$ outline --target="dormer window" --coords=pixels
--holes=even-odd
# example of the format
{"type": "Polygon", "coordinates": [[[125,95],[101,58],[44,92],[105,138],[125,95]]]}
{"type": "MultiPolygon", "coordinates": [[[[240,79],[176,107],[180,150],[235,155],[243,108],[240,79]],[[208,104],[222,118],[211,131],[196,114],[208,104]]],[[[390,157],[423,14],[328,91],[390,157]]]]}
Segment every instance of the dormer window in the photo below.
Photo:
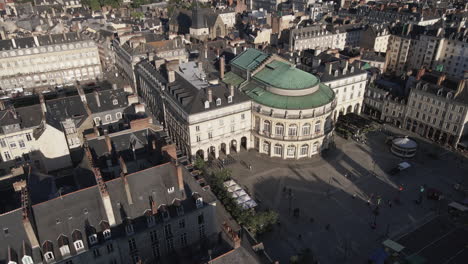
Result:
{"type": "Polygon", "coordinates": [[[62,256],[64,256],[64,257],[69,255],[70,254],[70,250],[68,245],[63,245],[65,246],[60,247],[60,251],[62,256]]]}
{"type": "Polygon", "coordinates": [[[232,103],[233,99],[233,97],[232,96],[228,96],[228,103],[232,103]]]}
{"type": "Polygon", "coordinates": [[[151,227],[155,225],[155,217],[153,215],[149,215],[148,217],[147,215],[147,223],[148,227],[151,227]]]}
{"type": "Polygon", "coordinates": [[[22,264],[33,264],[33,260],[32,260],[31,256],[26,255],[24,256],[23,256],[22,260],[22,264]]]}
{"type": "Polygon", "coordinates": [[[174,187],[170,187],[169,189],[168,187],[168,193],[170,194],[174,192],[174,187]]]}
{"type": "Polygon", "coordinates": [[[334,72],[334,76],[337,77],[338,75],[338,70],[335,70],[334,72]]]}
{"type": "Polygon", "coordinates": [[[113,101],[113,105],[117,105],[118,104],[118,100],[117,99],[113,99],[112,103],[113,101]]]}
{"type": "Polygon", "coordinates": [[[54,260],[54,256],[52,252],[46,252],[44,255],[45,260],[48,262],[50,262],[54,260]]]}
{"type": "Polygon", "coordinates": [[[89,239],[89,241],[90,245],[94,245],[98,242],[97,237],[97,235],[95,234],[93,234],[88,237],[89,239]]]}
{"type": "Polygon", "coordinates": [[[111,230],[109,229],[107,229],[103,231],[103,236],[105,240],[106,238],[106,240],[111,238],[111,230]]]}
{"type": "Polygon", "coordinates": [[[211,106],[210,105],[209,101],[205,101],[204,105],[205,109],[207,109],[211,106]]]}
{"type": "Polygon", "coordinates": [[[74,246],[77,252],[78,250],[78,252],[84,249],[84,245],[82,241],[83,240],[78,240],[74,242],[74,246]]]}
{"type": "Polygon", "coordinates": [[[134,232],[133,225],[130,223],[125,226],[126,234],[128,235],[132,235],[134,232]]]}
{"type": "Polygon", "coordinates": [[[216,105],[219,106],[221,105],[221,100],[222,99],[218,98],[216,100],[216,105]]]}
{"type": "Polygon", "coordinates": [[[164,221],[168,220],[170,217],[168,212],[166,211],[168,210],[164,210],[163,212],[162,210],[162,216],[164,221]]]}
{"type": "Polygon", "coordinates": [[[196,199],[196,207],[198,208],[202,208],[203,206],[203,199],[200,197],[196,199]]]}

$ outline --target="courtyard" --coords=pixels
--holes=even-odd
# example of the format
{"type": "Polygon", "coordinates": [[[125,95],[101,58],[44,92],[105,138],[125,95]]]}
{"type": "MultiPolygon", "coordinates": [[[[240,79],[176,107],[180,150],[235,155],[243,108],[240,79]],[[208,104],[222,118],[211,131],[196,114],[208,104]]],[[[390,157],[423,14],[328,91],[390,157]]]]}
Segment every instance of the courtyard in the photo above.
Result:
{"type": "Polygon", "coordinates": [[[460,200],[464,197],[452,187],[456,183],[466,183],[462,177],[468,175],[467,160],[415,136],[419,148],[415,158],[404,160],[391,154],[385,142],[388,135],[393,134],[407,135],[409,133],[388,127],[388,131],[380,131],[368,132],[365,144],[335,136],[335,147],[325,151],[321,156],[302,160],[285,160],[270,158],[253,151],[242,151],[232,156],[239,162],[230,163],[227,168],[232,169],[232,176],[258,202],[260,209],[272,209],[279,213],[280,223],[269,232],[258,238],[264,243],[268,254],[281,263],[289,263],[289,258],[306,248],[310,248],[320,263],[365,263],[374,250],[378,248],[386,238],[397,240],[441,215],[447,214],[447,202],[460,200]],[[414,203],[420,196],[420,188],[423,184],[426,189],[435,188],[444,194],[445,199],[440,202],[424,198],[421,204],[414,203]],[[411,163],[411,168],[390,177],[387,172],[403,160],[411,163]],[[378,215],[374,211],[380,201],[378,215]],[[401,203],[395,203],[397,197],[401,203]]]}

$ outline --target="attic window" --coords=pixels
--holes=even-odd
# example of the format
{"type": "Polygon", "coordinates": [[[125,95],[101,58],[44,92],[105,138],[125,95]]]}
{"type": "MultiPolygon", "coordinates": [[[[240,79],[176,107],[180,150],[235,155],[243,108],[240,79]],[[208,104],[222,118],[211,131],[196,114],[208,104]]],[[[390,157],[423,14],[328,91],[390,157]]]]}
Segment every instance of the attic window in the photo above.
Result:
{"type": "Polygon", "coordinates": [[[111,231],[108,229],[107,229],[103,231],[103,235],[105,239],[107,239],[111,238],[111,231]]]}
{"type": "Polygon", "coordinates": [[[93,234],[89,236],[89,241],[90,245],[93,245],[97,243],[98,242],[97,239],[97,235],[95,234],[93,234]]]}
{"type": "Polygon", "coordinates": [[[134,232],[133,225],[130,223],[125,226],[126,234],[129,235],[133,234],[134,232]]]}
{"type": "Polygon", "coordinates": [[[210,101],[205,101],[204,105],[205,109],[208,109],[210,105],[209,102],[210,101]]]}
{"type": "Polygon", "coordinates": [[[117,99],[113,99],[112,103],[113,101],[113,105],[117,105],[118,104],[118,100],[117,99]]]}
{"type": "Polygon", "coordinates": [[[232,103],[233,99],[234,98],[230,95],[229,97],[228,95],[228,103],[232,103]]]}
{"type": "Polygon", "coordinates": [[[196,207],[199,208],[203,207],[203,199],[200,197],[196,199],[196,207]]]}
{"type": "Polygon", "coordinates": [[[54,256],[52,252],[46,252],[48,253],[44,254],[44,257],[46,261],[50,261],[54,259],[54,256]]]}
{"type": "Polygon", "coordinates": [[[216,100],[216,105],[219,106],[221,105],[221,99],[219,98],[217,99],[216,100]]]}
{"type": "Polygon", "coordinates": [[[174,187],[170,187],[169,189],[168,187],[168,192],[169,194],[174,192],[174,187]]]}

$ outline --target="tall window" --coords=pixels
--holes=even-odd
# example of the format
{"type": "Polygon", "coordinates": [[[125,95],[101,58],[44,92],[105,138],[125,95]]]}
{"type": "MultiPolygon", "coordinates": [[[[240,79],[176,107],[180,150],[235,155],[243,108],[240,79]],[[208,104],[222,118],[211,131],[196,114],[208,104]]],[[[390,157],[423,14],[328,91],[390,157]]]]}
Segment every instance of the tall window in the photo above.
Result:
{"type": "Polygon", "coordinates": [[[167,224],[167,226],[166,224],[164,228],[165,232],[165,236],[168,237],[172,236],[172,233],[171,224],[167,224]]]}
{"type": "Polygon", "coordinates": [[[307,144],[303,144],[305,145],[302,145],[300,151],[300,155],[303,156],[308,154],[308,150],[309,146],[307,144]]]}
{"type": "Polygon", "coordinates": [[[274,147],[274,151],[275,155],[283,156],[282,155],[283,148],[282,145],[276,144],[274,147]]]}
{"type": "Polygon", "coordinates": [[[154,230],[150,232],[150,237],[152,244],[157,243],[158,241],[157,231],[155,230],[154,230]]]}
{"type": "Polygon", "coordinates": [[[6,151],[5,153],[4,151],[5,161],[11,160],[11,157],[8,151],[6,151]]]}
{"type": "Polygon", "coordinates": [[[6,147],[6,143],[4,139],[0,139],[0,145],[3,149],[4,148],[6,147]]]}
{"type": "Polygon", "coordinates": [[[173,238],[167,238],[166,242],[168,251],[169,252],[175,251],[174,250],[173,238]]]}
{"type": "Polygon", "coordinates": [[[271,128],[270,121],[266,121],[268,120],[264,121],[263,127],[263,131],[266,133],[270,133],[271,132],[271,128]]]}
{"type": "Polygon", "coordinates": [[[303,125],[302,130],[302,135],[305,136],[309,136],[311,131],[311,125],[308,123],[307,123],[303,125]]]}
{"type": "Polygon", "coordinates": [[[296,149],[294,145],[290,145],[289,147],[288,145],[287,151],[287,155],[289,156],[293,156],[295,155],[295,151],[296,149]]]}
{"type": "Polygon", "coordinates": [[[31,141],[32,139],[31,134],[29,133],[27,133],[26,136],[27,141],[31,141]]]}
{"type": "Polygon", "coordinates": [[[204,239],[206,236],[205,232],[205,228],[204,224],[200,225],[199,226],[199,233],[200,239],[204,239]]]}
{"type": "Polygon", "coordinates": [[[319,143],[317,142],[316,141],[313,145],[312,150],[313,153],[316,153],[318,150],[319,143]]]}
{"type": "Polygon", "coordinates": [[[290,125],[288,131],[288,135],[291,136],[296,136],[297,134],[297,125],[290,125]]]}
{"type": "Polygon", "coordinates": [[[278,123],[275,126],[275,134],[278,135],[282,136],[284,133],[284,126],[282,124],[278,123]]]}
{"type": "Polygon", "coordinates": [[[160,256],[160,249],[159,244],[153,244],[152,247],[153,255],[155,258],[159,258],[160,256]]]}
{"type": "Polygon", "coordinates": [[[321,131],[321,121],[317,121],[315,124],[315,133],[320,133],[321,131]]]}
{"type": "Polygon", "coordinates": [[[181,239],[180,237],[182,247],[186,247],[187,245],[187,235],[188,234],[184,233],[181,235],[181,239]]]}
{"type": "Polygon", "coordinates": [[[137,250],[136,243],[134,238],[132,238],[128,240],[129,248],[131,252],[134,251],[136,251],[137,250]]]}

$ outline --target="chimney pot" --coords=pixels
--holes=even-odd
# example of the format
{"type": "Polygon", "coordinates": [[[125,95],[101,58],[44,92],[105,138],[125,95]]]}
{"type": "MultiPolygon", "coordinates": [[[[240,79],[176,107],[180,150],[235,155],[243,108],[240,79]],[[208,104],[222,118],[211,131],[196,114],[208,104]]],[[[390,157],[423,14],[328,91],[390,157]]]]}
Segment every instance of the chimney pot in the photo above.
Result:
{"type": "Polygon", "coordinates": [[[213,100],[212,92],[212,88],[208,88],[208,93],[207,91],[208,95],[208,100],[211,104],[213,100]]]}
{"type": "Polygon", "coordinates": [[[97,105],[100,109],[101,106],[100,97],[98,91],[95,91],[94,94],[97,105]]]}
{"type": "Polygon", "coordinates": [[[224,79],[225,65],[225,58],[223,55],[220,59],[220,77],[222,81],[224,79]]]}

